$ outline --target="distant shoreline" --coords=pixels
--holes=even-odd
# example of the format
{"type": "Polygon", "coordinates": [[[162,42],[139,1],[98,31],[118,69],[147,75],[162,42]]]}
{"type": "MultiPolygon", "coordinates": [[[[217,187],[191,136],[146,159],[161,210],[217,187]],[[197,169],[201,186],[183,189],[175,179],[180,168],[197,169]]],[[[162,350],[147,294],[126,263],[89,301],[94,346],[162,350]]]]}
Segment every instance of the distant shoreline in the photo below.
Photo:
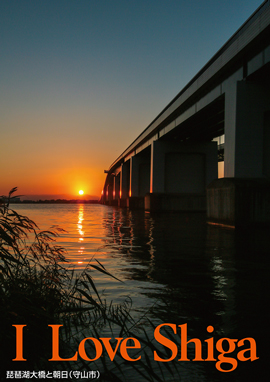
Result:
{"type": "Polygon", "coordinates": [[[10,204],[99,204],[99,200],[74,200],[64,200],[58,199],[56,200],[36,200],[38,201],[30,200],[14,201],[10,200],[10,204]]]}

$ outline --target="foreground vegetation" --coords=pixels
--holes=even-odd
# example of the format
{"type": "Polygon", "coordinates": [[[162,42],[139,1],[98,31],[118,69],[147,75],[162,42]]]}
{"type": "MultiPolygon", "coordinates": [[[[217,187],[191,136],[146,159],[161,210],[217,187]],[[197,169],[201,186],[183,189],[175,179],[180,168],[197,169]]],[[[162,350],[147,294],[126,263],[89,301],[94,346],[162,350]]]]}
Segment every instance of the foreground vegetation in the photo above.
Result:
{"type": "MultiPolygon", "coordinates": [[[[142,327],[141,322],[134,322],[131,313],[131,302],[128,298],[121,306],[106,303],[99,294],[92,277],[92,269],[111,276],[99,262],[89,264],[78,278],[69,267],[65,257],[65,249],[56,244],[56,238],[62,231],[59,227],[53,227],[48,231],[40,231],[35,222],[11,209],[10,203],[17,188],[13,188],[0,206],[0,313],[1,317],[0,340],[0,356],[2,368],[1,373],[2,380],[5,380],[6,370],[78,370],[82,371],[99,370],[101,375],[100,380],[109,381],[131,380],[127,375],[135,375],[134,380],[160,381],[169,379],[163,377],[163,370],[158,362],[159,371],[155,371],[156,363],[153,367],[148,352],[156,349],[142,327]],[[85,337],[100,338],[111,338],[112,349],[114,349],[118,338],[138,337],[144,348],[140,350],[141,360],[137,362],[128,362],[117,352],[112,362],[107,354],[92,362],[88,362],[84,358],[72,359],[79,344],[85,337]],[[48,361],[52,356],[52,327],[47,325],[63,325],[60,331],[60,351],[62,359],[72,358],[67,361],[48,361]],[[28,325],[24,328],[23,355],[27,361],[23,362],[12,361],[16,355],[16,331],[14,325],[28,325]],[[129,374],[125,373],[129,368],[129,374]]],[[[91,359],[95,359],[96,349],[94,341],[87,341],[86,352],[91,359]]],[[[172,370],[166,365],[167,376],[172,374],[172,370]]],[[[132,354],[136,359],[136,351],[132,354]]],[[[150,325],[150,321],[143,317],[150,325]]]]}

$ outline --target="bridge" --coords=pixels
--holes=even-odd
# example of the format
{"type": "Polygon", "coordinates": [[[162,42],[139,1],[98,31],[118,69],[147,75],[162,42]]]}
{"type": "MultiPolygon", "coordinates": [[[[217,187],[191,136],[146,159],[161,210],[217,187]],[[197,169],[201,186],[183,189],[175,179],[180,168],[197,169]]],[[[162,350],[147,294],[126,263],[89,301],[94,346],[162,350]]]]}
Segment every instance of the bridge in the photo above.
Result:
{"type": "Polygon", "coordinates": [[[141,208],[152,211],[158,210],[207,211],[208,218],[214,222],[224,222],[234,226],[238,222],[261,222],[270,221],[270,71],[270,0],[264,2],[166,107],[160,113],[152,122],[111,165],[108,170],[101,201],[105,204],[131,208],[141,208]]]}

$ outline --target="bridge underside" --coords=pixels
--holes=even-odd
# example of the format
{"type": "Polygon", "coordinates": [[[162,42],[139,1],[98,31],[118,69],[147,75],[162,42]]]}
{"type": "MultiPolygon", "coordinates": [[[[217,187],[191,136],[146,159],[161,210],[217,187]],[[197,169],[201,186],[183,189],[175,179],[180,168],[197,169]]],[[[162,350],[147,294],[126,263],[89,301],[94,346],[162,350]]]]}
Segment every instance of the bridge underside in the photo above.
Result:
{"type": "Polygon", "coordinates": [[[213,101],[206,106],[191,117],[186,120],[182,123],[176,126],[173,130],[170,131],[165,135],[160,138],[162,139],[170,141],[176,140],[179,142],[187,141],[202,142],[206,142],[211,141],[215,138],[220,136],[224,134],[224,122],[225,100],[225,95],[223,94],[213,101]]]}

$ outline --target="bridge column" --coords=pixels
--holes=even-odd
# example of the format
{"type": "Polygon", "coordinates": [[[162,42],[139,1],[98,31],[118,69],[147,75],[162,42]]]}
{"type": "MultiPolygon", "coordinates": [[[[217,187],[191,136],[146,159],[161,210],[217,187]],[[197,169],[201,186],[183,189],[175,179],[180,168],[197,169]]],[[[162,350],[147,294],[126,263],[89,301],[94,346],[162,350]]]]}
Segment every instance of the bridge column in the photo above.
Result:
{"type": "Polygon", "coordinates": [[[114,205],[118,205],[118,201],[120,197],[120,171],[119,173],[114,175],[113,191],[113,195],[114,205]]]}
{"type": "Polygon", "coordinates": [[[269,154],[270,137],[268,117],[270,110],[270,99],[269,84],[260,82],[250,81],[238,81],[234,86],[230,86],[225,93],[225,154],[224,173],[225,177],[250,178],[256,178],[266,176],[270,177],[270,167],[269,154]]]}
{"type": "Polygon", "coordinates": [[[224,170],[226,179],[219,179],[212,184],[207,192],[208,204],[207,214],[210,220],[223,222],[230,225],[244,224],[270,221],[270,100],[269,83],[245,80],[236,82],[234,86],[229,86],[225,93],[225,125],[224,170]]]}
{"type": "Polygon", "coordinates": [[[122,207],[127,207],[127,201],[129,196],[130,180],[130,160],[128,160],[121,165],[120,180],[120,193],[119,206],[122,207]]]}
{"type": "Polygon", "coordinates": [[[130,192],[129,196],[131,197],[138,197],[139,195],[139,167],[140,159],[138,156],[134,155],[131,159],[131,163],[130,180],[130,192]]]}
{"type": "Polygon", "coordinates": [[[108,181],[106,187],[106,192],[105,190],[106,196],[106,204],[112,205],[110,204],[112,204],[113,196],[113,186],[114,178],[111,174],[108,179],[108,181]]]}
{"type": "Polygon", "coordinates": [[[157,140],[152,143],[151,158],[150,192],[145,198],[145,208],[148,210],[162,209],[160,210],[197,210],[199,211],[206,210],[206,185],[218,177],[217,168],[217,147],[216,142],[195,142],[183,143],[157,140]]]}
{"type": "Polygon", "coordinates": [[[150,189],[150,153],[151,151],[149,147],[142,152],[138,154],[133,156],[131,159],[130,184],[129,205],[130,208],[139,208],[144,209],[144,197],[146,193],[149,193],[150,189]]]}

